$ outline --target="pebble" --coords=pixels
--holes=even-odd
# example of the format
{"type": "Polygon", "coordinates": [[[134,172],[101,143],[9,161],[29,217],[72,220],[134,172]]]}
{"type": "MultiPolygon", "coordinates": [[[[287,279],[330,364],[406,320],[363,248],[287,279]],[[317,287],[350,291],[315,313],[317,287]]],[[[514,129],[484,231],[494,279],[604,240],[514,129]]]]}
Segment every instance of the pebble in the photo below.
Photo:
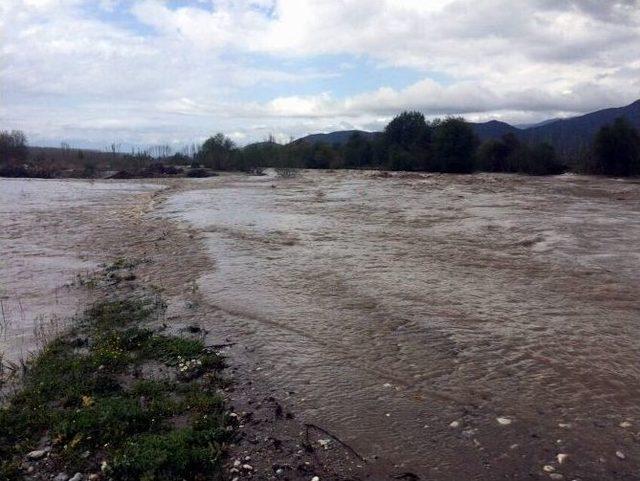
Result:
{"type": "Polygon", "coordinates": [[[311,480],[312,481],[320,481],[320,478],[318,476],[314,476],[311,480]]]}
{"type": "Polygon", "coordinates": [[[247,471],[252,471],[253,469],[253,467],[252,466],[248,464],[244,464],[243,466],[242,464],[242,469],[246,470],[247,471]]]}
{"type": "Polygon", "coordinates": [[[31,460],[37,460],[41,459],[46,455],[47,451],[45,450],[36,450],[32,451],[27,454],[27,458],[31,460]]]}
{"type": "Polygon", "coordinates": [[[240,467],[242,463],[241,462],[240,460],[236,459],[234,462],[233,466],[237,468],[238,467],[240,467]]]}
{"type": "Polygon", "coordinates": [[[77,473],[68,481],[81,481],[83,480],[83,476],[82,473],[77,473]]]}
{"type": "Polygon", "coordinates": [[[54,479],[54,481],[68,481],[69,477],[66,473],[59,473],[54,479]]]}
{"type": "Polygon", "coordinates": [[[558,454],[557,457],[558,463],[562,465],[568,459],[568,455],[566,454],[558,454]]]}
{"type": "Polygon", "coordinates": [[[96,481],[100,479],[101,478],[100,474],[94,473],[93,473],[89,475],[89,481],[96,481]]]}
{"type": "Polygon", "coordinates": [[[628,422],[630,421],[625,421],[623,422],[622,422],[618,425],[622,428],[628,428],[632,427],[632,423],[628,422]]]}
{"type": "Polygon", "coordinates": [[[276,475],[281,476],[284,472],[282,468],[278,468],[275,472],[276,475]]]}
{"type": "Polygon", "coordinates": [[[449,424],[449,427],[453,428],[457,428],[460,427],[460,422],[458,421],[454,421],[449,424]]]}
{"type": "Polygon", "coordinates": [[[331,441],[330,439],[322,439],[318,441],[318,444],[325,449],[328,449],[329,445],[330,445],[331,441]]]}
{"type": "Polygon", "coordinates": [[[619,459],[623,460],[627,458],[626,457],[625,454],[621,451],[616,451],[616,455],[619,459]]]}
{"type": "Polygon", "coordinates": [[[512,422],[512,420],[508,418],[504,417],[498,417],[496,420],[500,425],[505,426],[510,425],[512,422]]]}
{"type": "Polygon", "coordinates": [[[550,479],[554,480],[555,481],[560,481],[564,480],[564,476],[562,474],[558,473],[553,473],[549,475],[550,479]]]}
{"type": "Polygon", "coordinates": [[[544,466],[543,467],[543,471],[547,473],[551,473],[555,472],[556,468],[550,465],[546,465],[544,466]]]}

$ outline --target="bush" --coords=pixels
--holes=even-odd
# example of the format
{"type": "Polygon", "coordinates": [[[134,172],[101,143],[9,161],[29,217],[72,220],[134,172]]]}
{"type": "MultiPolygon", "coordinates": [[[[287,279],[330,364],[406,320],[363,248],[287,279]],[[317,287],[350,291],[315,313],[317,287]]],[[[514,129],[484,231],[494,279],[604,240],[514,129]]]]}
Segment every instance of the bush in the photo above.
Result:
{"type": "Polygon", "coordinates": [[[522,168],[521,172],[532,175],[557,175],[562,174],[565,170],[564,166],[558,159],[554,149],[549,143],[541,143],[529,148],[528,151],[527,158],[522,168]]]}
{"type": "Polygon", "coordinates": [[[218,175],[203,168],[193,168],[189,170],[188,170],[186,174],[187,177],[194,178],[203,178],[216,176],[218,175]]]}
{"type": "Polygon", "coordinates": [[[292,178],[297,177],[298,173],[298,169],[292,168],[294,167],[280,166],[282,167],[277,167],[274,169],[278,177],[285,178],[292,178]]]}

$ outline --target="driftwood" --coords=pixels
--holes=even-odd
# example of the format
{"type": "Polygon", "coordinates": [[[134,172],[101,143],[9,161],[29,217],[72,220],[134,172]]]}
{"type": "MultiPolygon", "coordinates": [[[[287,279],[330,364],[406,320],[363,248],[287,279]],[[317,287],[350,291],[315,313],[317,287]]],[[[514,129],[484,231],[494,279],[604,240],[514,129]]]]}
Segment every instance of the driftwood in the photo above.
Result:
{"type": "Polygon", "coordinates": [[[215,344],[208,346],[205,347],[208,349],[212,349],[216,350],[228,347],[230,347],[234,346],[238,343],[232,342],[229,343],[215,344]]]}
{"type": "Polygon", "coordinates": [[[365,463],[367,462],[364,457],[359,454],[356,450],[337,436],[329,431],[314,424],[309,423],[305,423],[306,431],[306,440],[308,445],[311,446],[311,443],[309,439],[309,433],[310,429],[314,429],[319,431],[329,436],[338,442],[358,459],[365,463]]]}

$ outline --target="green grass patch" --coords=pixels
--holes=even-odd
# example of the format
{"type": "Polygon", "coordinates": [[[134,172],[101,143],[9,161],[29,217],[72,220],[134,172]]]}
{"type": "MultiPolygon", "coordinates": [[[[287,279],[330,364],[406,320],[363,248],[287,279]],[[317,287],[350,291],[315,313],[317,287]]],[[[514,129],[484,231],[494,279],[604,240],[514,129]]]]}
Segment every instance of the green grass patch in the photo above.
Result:
{"type": "Polygon", "coordinates": [[[68,471],[96,472],[106,462],[106,474],[113,479],[179,480],[219,478],[224,446],[230,437],[222,399],[217,393],[223,360],[218,354],[206,348],[201,341],[157,334],[140,326],[163,306],[157,302],[141,299],[124,299],[97,304],[89,309],[72,336],[62,337],[54,341],[29,363],[22,390],[0,409],[0,480],[23,479],[20,466],[26,453],[35,448],[43,435],[51,439],[51,457],[68,471]],[[177,382],[135,378],[136,367],[148,361],[159,361],[178,372],[177,382]],[[177,418],[188,420],[177,428],[173,420],[177,418]]]}
{"type": "Polygon", "coordinates": [[[226,433],[213,429],[200,430],[192,428],[182,428],[163,434],[149,434],[136,437],[129,441],[114,457],[110,472],[114,479],[125,481],[136,481],[143,480],[164,481],[188,479],[220,479],[223,454],[218,439],[226,433]],[[208,478],[199,478],[208,472],[208,478]]]}

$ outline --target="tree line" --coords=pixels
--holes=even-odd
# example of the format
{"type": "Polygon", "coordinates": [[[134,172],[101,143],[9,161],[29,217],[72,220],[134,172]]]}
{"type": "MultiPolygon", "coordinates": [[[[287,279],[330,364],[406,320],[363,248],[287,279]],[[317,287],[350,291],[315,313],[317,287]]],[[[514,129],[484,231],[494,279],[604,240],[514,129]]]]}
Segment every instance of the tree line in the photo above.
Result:
{"type": "MultiPolygon", "coordinates": [[[[513,134],[508,134],[499,139],[480,142],[471,125],[462,118],[454,117],[429,121],[420,112],[403,112],[392,120],[381,134],[367,136],[355,132],[345,143],[331,145],[319,142],[295,141],[285,145],[277,144],[272,136],[265,141],[240,148],[228,137],[220,133],[209,138],[200,146],[192,146],[181,153],[172,154],[169,147],[158,148],[156,152],[148,151],[118,155],[113,147],[109,166],[119,165],[137,172],[152,169],[159,164],[188,166],[194,169],[202,167],[218,171],[242,171],[259,174],[269,167],[276,168],[285,173],[298,169],[372,169],[450,173],[495,172],[518,173],[534,175],[556,175],[570,170],[582,173],[616,176],[640,176],[640,133],[623,117],[601,128],[590,147],[571,160],[561,158],[549,143],[527,144],[513,134]]],[[[9,132],[1,131],[0,136],[0,175],[5,175],[12,169],[24,169],[24,163],[32,162],[24,133],[17,131],[9,132]]],[[[93,171],[90,153],[77,152],[78,159],[85,167],[85,172],[93,171]]]]}
{"type": "Polygon", "coordinates": [[[280,146],[273,139],[238,149],[233,142],[222,134],[218,134],[205,142],[195,157],[196,161],[207,167],[222,170],[260,171],[267,167],[278,167],[320,169],[373,169],[451,173],[492,172],[515,173],[534,175],[556,175],[570,170],[582,173],[619,176],[640,175],[640,134],[624,117],[602,128],[587,151],[581,153],[577,160],[562,159],[550,143],[528,144],[510,132],[499,139],[480,142],[471,125],[462,118],[453,117],[428,121],[420,112],[403,112],[392,120],[380,135],[369,137],[355,132],[344,144],[311,143],[299,141],[280,146]]]}

